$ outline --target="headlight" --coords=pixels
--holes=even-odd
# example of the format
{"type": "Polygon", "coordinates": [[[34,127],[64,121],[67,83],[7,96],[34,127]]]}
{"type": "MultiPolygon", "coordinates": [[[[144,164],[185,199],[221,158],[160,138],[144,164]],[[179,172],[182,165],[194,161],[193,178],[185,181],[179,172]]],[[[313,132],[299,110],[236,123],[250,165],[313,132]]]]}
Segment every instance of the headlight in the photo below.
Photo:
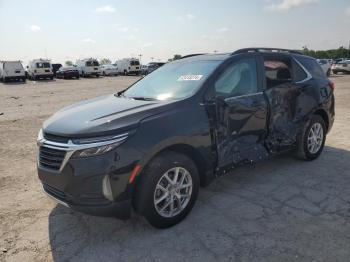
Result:
{"type": "Polygon", "coordinates": [[[114,149],[120,145],[124,140],[123,141],[114,143],[113,144],[105,145],[97,147],[89,148],[81,150],[76,151],[72,156],[73,157],[87,157],[100,155],[108,152],[114,149]]]}
{"type": "Polygon", "coordinates": [[[111,151],[117,147],[121,144],[126,140],[128,136],[127,137],[128,133],[116,136],[109,136],[96,138],[78,139],[73,139],[72,142],[74,144],[78,147],[77,149],[72,156],[73,157],[86,157],[100,155],[108,152],[111,151]]]}

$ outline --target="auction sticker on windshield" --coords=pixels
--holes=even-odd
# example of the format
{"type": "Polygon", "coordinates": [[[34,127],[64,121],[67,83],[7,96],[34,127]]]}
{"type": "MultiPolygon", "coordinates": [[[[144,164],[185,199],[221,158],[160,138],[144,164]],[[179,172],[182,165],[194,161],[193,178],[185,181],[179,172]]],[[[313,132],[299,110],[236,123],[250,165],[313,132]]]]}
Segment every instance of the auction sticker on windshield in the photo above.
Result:
{"type": "Polygon", "coordinates": [[[202,75],[183,75],[179,77],[177,81],[198,81],[204,76],[202,75]]]}

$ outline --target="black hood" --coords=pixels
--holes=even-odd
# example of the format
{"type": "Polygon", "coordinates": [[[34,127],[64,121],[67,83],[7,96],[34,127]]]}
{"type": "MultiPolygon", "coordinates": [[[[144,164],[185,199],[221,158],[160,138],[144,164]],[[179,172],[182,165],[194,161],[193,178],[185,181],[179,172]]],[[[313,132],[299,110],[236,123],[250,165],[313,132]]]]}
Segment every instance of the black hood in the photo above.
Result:
{"type": "Polygon", "coordinates": [[[108,95],[80,102],[64,108],[59,111],[47,120],[44,122],[43,129],[45,133],[61,136],[72,137],[87,137],[114,134],[125,131],[135,129],[140,121],[145,118],[161,112],[166,109],[163,107],[171,102],[147,101],[137,100],[114,96],[116,95],[108,95]]]}

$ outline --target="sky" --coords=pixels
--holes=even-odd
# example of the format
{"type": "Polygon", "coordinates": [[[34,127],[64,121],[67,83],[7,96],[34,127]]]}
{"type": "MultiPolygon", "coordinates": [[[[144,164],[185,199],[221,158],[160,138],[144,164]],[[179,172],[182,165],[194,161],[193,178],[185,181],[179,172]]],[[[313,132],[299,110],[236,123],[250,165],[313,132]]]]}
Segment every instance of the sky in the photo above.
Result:
{"type": "Polygon", "coordinates": [[[26,64],[29,60],[37,58],[48,58],[55,62],[63,63],[68,60],[75,62],[76,59],[89,57],[108,58],[113,61],[127,57],[141,57],[142,63],[153,61],[164,61],[176,54],[184,55],[194,53],[231,52],[240,48],[258,46],[300,49],[304,46],[313,49],[329,49],[350,45],[350,0],[344,0],[215,0],[150,0],[144,1],[98,0],[0,0],[0,60],[21,60],[26,64]]]}

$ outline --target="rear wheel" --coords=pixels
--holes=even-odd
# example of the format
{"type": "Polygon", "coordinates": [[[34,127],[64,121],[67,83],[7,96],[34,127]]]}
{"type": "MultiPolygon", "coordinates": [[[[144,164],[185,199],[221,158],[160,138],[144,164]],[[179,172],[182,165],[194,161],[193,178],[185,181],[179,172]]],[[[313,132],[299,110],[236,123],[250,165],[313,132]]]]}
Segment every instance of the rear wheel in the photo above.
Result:
{"type": "Polygon", "coordinates": [[[166,152],[154,159],[145,169],[137,186],[134,204],[136,211],[143,215],[152,226],[159,228],[165,228],[170,227],[178,223],[184,219],[194,206],[198,194],[199,186],[199,177],[197,169],[192,160],[185,155],[174,152],[166,152]]]}
{"type": "Polygon", "coordinates": [[[333,70],[333,72],[332,70],[333,74],[337,75],[339,73],[337,71],[333,70]]]}
{"type": "Polygon", "coordinates": [[[327,132],[326,128],[325,123],[322,117],[318,115],[314,115],[309,122],[304,130],[304,132],[298,142],[298,157],[305,160],[313,160],[319,157],[323,150],[326,138],[326,134],[327,132]]]}

